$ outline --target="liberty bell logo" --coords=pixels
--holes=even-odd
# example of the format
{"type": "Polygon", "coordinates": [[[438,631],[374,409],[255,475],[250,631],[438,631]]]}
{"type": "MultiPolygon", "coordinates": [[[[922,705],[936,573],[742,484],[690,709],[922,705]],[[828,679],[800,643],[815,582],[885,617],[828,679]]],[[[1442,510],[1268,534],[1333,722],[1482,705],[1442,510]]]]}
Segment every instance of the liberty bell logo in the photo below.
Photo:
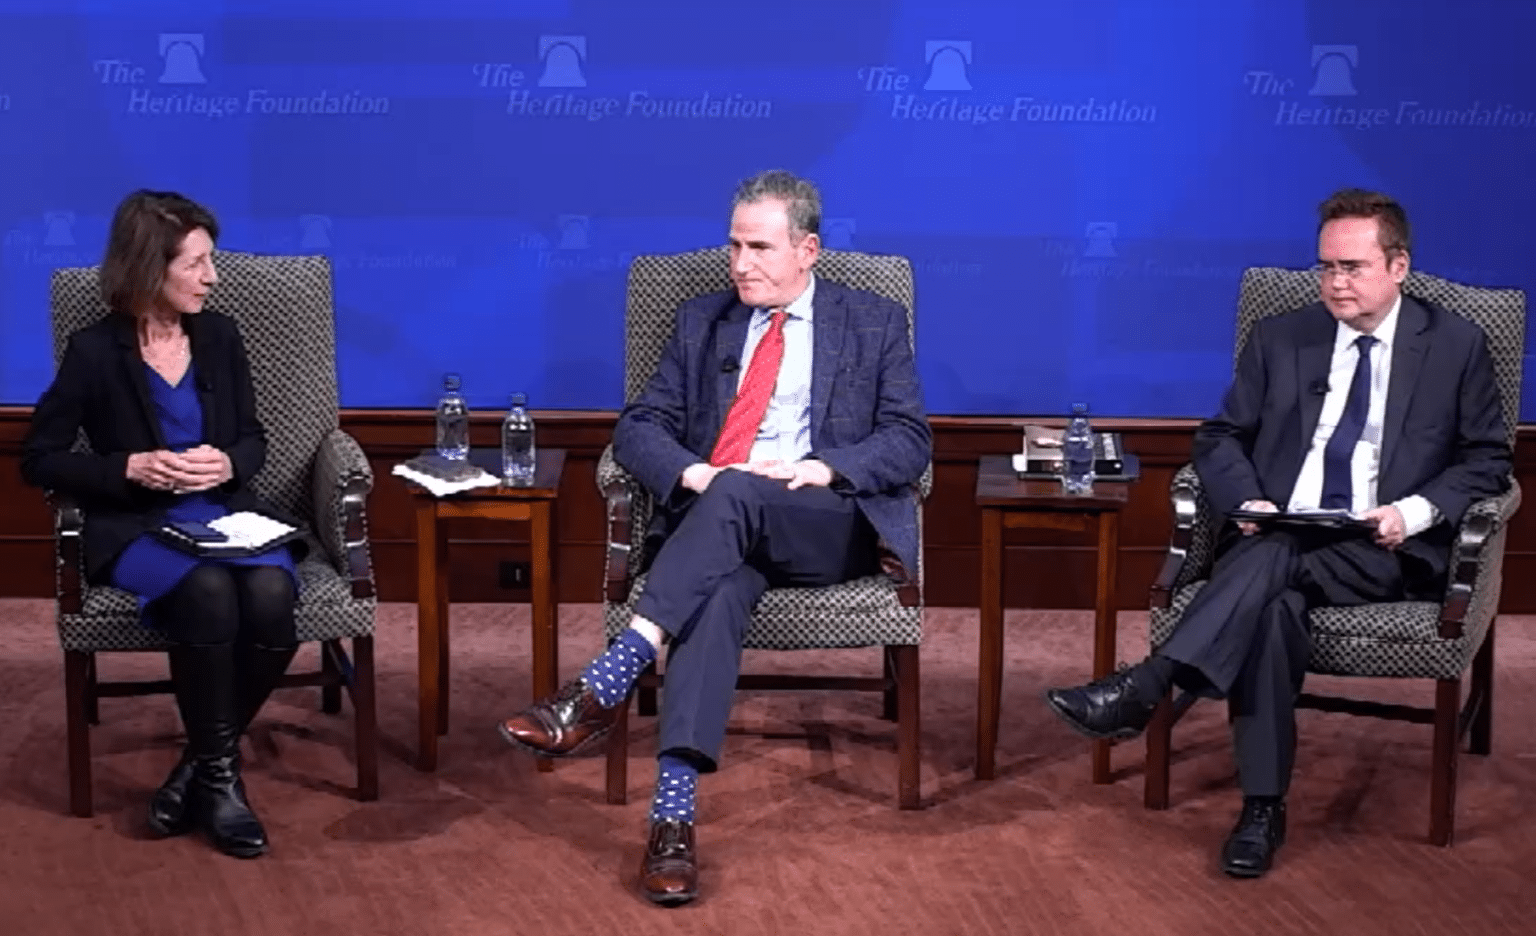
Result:
{"type": "Polygon", "coordinates": [[[971,91],[972,86],[968,78],[967,67],[972,61],[972,42],[963,40],[928,40],[925,46],[925,60],[930,68],[929,76],[923,87],[928,91],[971,91]]]}
{"type": "Polygon", "coordinates": [[[853,237],[856,232],[856,226],[855,219],[849,218],[824,219],[821,225],[823,245],[827,248],[838,250],[849,250],[853,248],[853,237]]]}
{"type": "Polygon", "coordinates": [[[201,69],[201,59],[205,51],[204,35],[200,34],[184,34],[159,34],[159,53],[163,59],[164,67],[158,82],[165,84],[205,84],[206,79],[201,69]]]}
{"type": "Polygon", "coordinates": [[[585,87],[587,82],[583,72],[583,64],[586,57],[586,38],[582,36],[540,36],[539,41],[539,55],[544,67],[538,82],[538,87],[571,88],[585,87]]]}
{"type": "Polygon", "coordinates": [[[1086,245],[1083,256],[1093,258],[1114,258],[1118,256],[1113,240],[1118,236],[1118,222],[1101,222],[1088,222],[1085,232],[1086,245]]]}
{"type": "Polygon", "coordinates": [[[306,214],[299,218],[300,231],[299,248],[306,250],[321,250],[328,249],[331,245],[330,234],[332,223],[330,216],[315,214],[306,214]]]}
{"type": "Polygon", "coordinates": [[[1358,66],[1358,48],[1354,45],[1313,45],[1311,58],[1314,75],[1314,82],[1309,93],[1313,96],[1353,96],[1357,94],[1353,81],[1353,69],[1358,66]]]}
{"type": "Polygon", "coordinates": [[[558,248],[562,250],[583,250],[589,247],[589,216],[577,215],[560,215],[557,220],[559,239],[558,248]]]}
{"type": "Polygon", "coordinates": [[[44,213],[43,222],[43,245],[49,247],[74,247],[76,243],[73,233],[73,225],[75,221],[75,213],[68,211],[49,211],[44,213]]]}

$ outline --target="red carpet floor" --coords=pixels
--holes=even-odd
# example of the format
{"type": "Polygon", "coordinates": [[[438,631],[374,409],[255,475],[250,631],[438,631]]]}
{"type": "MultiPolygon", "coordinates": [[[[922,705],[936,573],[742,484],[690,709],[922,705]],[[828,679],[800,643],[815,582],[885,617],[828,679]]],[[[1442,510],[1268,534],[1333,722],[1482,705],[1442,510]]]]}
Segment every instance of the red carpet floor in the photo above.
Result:
{"type": "MultiPolygon", "coordinates": [[[[7,936],[393,934],[966,934],[1525,934],[1536,931],[1536,619],[1507,618],[1501,625],[1493,757],[1463,759],[1457,845],[1447,850],[1427,845],[1428,728],[1305,712],[1289,841],[1273,874],[1257,883],[1225,879],[1214,858],[1238,806],[1221,707],[1199,706],[1176,733],[1175,808],[1158,814],[1141,808],[1140,743],[1116,750],[1116,783],[1091,785],[1088,745],[1056,722],[1039,698],[1045,685],[1082,679],[1089,659],[1089,615],[1079,612],[1011,613],[998,780],[974,781],[975,612],[931,610],[923,658],[924,811],[905,814],[894,809],[894,734],[873,696],[767,693],[740,696],[721,772],[701,781],[702,899],[677,911],[650,907],[634,891],[654,758],[653,723],[636,719],[629,806],[604,804],[600,759],[565,762],[548,775],[498,740],[493,723],[529,697],[527,609],[515,605],[455,608],[453,723],[434,776],[409,766],[415,728],[414,607],[386,605],[379,620],[382,799],[369,805],[350,800],[350,720],[320,714],[315,690],[282,690],[247,741],[249,788],[275,845],[267,858],[243,862],[214,854],[200,839],[148,840],[141,821],[146,798],[176,757],[178,725],[170,697],[104,700],[94,743],[96,819],[67,816],[60,656],[47,601],[0,601],[7,637],[0,677],[0,931],[7,936]]],[[[570,673],[598,646],[598,608],[567,605],[562,612],[564,672],[570,673]]],[[[878,658],[870,651],[820,655],[750,655],[749,666],[875,672],[878,658]]],[[[160,657],[106,657],[104,676],[163,673],[160,657]]],[[[1380,698],[1427,701],[1429,684],[1354,684],[1380,698]]],[[[1122,658],[1140,657],[1145,615],[1122,615],[1122,658]]]]}

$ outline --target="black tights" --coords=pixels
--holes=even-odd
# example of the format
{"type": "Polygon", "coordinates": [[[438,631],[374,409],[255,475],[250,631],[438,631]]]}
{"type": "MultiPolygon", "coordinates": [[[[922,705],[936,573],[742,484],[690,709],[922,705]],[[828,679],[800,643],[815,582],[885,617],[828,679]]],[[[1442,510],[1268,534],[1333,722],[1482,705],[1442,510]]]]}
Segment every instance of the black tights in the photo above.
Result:
{"type": "Polygon", "coordinates": [[[297,643],[294,616],[295,591],[291,575],[281,567],[202,564],[185,576],[172,592],[156,602],[154,621],[173,642],[186,645],[240,644],[275,649],[293,648],[297,643]]]}

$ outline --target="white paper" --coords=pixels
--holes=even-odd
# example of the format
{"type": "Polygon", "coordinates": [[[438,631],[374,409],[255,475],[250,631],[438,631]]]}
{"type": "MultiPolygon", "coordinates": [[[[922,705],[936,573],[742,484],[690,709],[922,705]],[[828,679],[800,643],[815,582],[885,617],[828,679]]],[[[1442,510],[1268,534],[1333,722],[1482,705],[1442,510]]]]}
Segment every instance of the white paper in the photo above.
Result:
{"type": "Polygon", "coordinates": [[[207,525],[226,536],[227,540],[221,543],[199,545],[233,549],[242,548],[257,549],[293,531],[294,527],[258,513],[242,511],[209,521],[207,525]]]}
{"type": "Polygon", "coordinates": [[[452,482],[430,476],[410,468],[403,464],[396,464],[392,470],[392,474],[405,478],[421,486],[437,497],[441,497],[471,489],[497,486],[501,483],[495,476],[482,470],[480,475],[461,481],[452,482]]]}

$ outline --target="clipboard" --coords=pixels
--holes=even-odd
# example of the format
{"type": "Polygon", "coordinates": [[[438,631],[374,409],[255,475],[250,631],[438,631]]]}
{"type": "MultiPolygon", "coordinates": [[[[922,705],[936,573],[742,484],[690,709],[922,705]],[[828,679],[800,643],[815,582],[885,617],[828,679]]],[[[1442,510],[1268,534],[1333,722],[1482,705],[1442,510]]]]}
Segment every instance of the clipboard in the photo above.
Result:
{"type": "Polygon", "coordinates": [[[181,525],[192,526],[178,521],[169,522],[151,531],[157,539],[185,553],[201,558],[246,558],[267,553],[277,548],[302,539],[304,535],[303,530],[251,510],[209,521],[207,525],[212,526],[244,514],[249,514],[267,523],[282,527],[285,531],[255,543],[249,543],[237,538],[215,541],[198,536],[177,527],[181,525]]]}
{"type": "Polygon", "coordinates": [[[1229,519],[1238,522],[1249,522],[1262,525],[1267,524],[1339,531],[1363,535],[1374,534],[1378,528],[1375,521],[1358,518],[1344,511],[1271,512],[1237,509],[1228,514],[1229,519]]]}

